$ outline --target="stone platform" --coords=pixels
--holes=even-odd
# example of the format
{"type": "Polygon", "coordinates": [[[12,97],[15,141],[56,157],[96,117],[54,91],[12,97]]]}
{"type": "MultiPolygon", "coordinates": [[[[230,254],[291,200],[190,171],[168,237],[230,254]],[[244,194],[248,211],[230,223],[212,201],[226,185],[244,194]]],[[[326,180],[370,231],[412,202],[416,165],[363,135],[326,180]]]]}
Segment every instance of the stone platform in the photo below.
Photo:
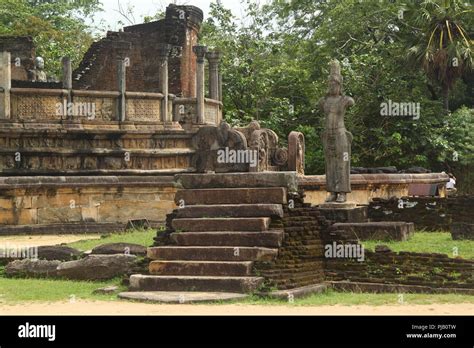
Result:
{"type": "Polygon", "coordinates": [[[96,177],[92,176],[80,177],[50,176],[44,177],[0,177],[0,234],[6,234],[12,232],[16,234],[54,230],[54,226],[58,227],[59,232],[68,230],[75,234],[81,226],[87,231],[89,227],[94,226],[99,230],[102,223],[105,233],[112,224],[121,229],[125,227],[129,220],[145,219],[152,223],[163,222],[167,214],[175,208],[174,200],[176,191],[172,176],[106,176],[96,177]]]}

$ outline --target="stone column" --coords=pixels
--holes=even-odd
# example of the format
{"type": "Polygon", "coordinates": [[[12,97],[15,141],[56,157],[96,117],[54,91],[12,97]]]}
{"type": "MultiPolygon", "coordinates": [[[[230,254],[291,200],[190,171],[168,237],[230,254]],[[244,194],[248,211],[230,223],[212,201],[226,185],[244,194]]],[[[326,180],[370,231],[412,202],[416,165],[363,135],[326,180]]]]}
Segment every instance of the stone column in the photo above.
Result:
{"type": "Polygon", "coordinates": [[[196,109],[197,117],[198,124],[205,124],[205,63],[204,58],[207,51],[207,47],[199,45],[193,47],[193,51],[197,56],[196,79],[196,93],[197,105],[196,109]]]}
{"type": "Polygon", "coordinates": [[[72,88],[72,70],[71,59],[68,57],[63,57],[62,60],[62,70],[63,74],[62,81],[62,88],[68,91],[67,96],[67,103],[68,103],[72,102],[72,98],[71,94],[72,88]]]}
{"type": "Polygon", "coordinates": [[[221,101],[222,103],[223,99],[222,84],[222,73],[223,72],[219,71],[219,101],[221,101]]]}
{"type": "Polygon", "coordinates": [[[166,123],[167,122],[172,122],[172,119],[170,119],[168,110],[169,110],[168,104],[169,96],[169,89],[168,66],[168,60],[169,56],[172,46],[168,44],[160,44],[158,48],[158,62],[159,66],[158,68],[160,89],[158,90],[162,93],[164,97],[161,103],[161,108],[160,112],[161,116],[161,121],[166,123]]]}
{"type": "Polygon", "coordinates": [[[118,69],[117,70],[118,74],[117,78],[118,84],[118,88],[120,95],[118,99],[118,110],[117,114],[119,122],[124,122],[126,118],[126,95],[125,97],[126,89],[126,64],[124,59],[117,59],[117,65],[118,69]]]}
{"type": "Polygon", "coordinates": [[[206,52],[206,57],[209,63],[209,98],[216,100],[220,100],[219,97],[219,64],[221,57],[221,52],[217,51],[206,52]]]}
{"type": "Polygon", "coordinates": [[[62,69],[63,73],[62,86],[65,89],[71,90],[72,88],[72,72],[71,59],[68,57],[63,57],[62,60],[62,69]]]}
{"type": "Polygon", "coordinates": [[[0,119],[10,119],[10,100],[11,78],[11,56],[9,52],[4,51],[0,53],[0,119]]]}

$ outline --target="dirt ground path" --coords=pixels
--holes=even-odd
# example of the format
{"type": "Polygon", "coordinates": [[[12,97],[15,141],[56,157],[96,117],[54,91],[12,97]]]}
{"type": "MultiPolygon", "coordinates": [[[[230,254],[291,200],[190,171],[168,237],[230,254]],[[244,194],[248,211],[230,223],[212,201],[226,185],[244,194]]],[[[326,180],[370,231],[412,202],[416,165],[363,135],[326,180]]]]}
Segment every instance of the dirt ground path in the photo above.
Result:
{"type": "Polygon", "coordinates": [[[24,303],[16,305],[0,305],[0,315],[233,315],[355,315],[474,315],[474,304],[470,303],[452,304],[373,306],[366,305],[346,306],[341,305],[329,306],[254,305],[240,304],[207,305],[201,304],[154,304],[127,302],[86,301],[76,301],[75,303],[65,302],[41,303],[24,303]]]}
{"type": "Polygon", "coordinates": [[[30,247],[50,245],[57,245],[63,243],[71,243],[82,240],[96,239],[100,239],[102,237],[97,234],[82,234],[78,235],[49,235],[27,236],[4,236],[0,237],[0,249],[11,248],[12,246],[19,247],[25,246],[30,247]]]}

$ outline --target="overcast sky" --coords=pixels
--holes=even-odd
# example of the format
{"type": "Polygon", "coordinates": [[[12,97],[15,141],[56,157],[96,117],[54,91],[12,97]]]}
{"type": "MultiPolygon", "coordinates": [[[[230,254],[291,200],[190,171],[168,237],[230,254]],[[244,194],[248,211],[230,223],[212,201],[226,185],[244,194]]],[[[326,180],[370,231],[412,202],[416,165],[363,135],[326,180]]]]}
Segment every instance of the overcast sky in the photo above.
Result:
{"type": "MultiPolygon", "coordinates": [[[[119,1],[125,10],[129,5],[133,6],[136,24],[142,23],[143,16],[152,16],[161,10],[165,9],[167,5],[174,1],[170,0],[101,0],[103,6],[104,12],[99,13],[95,18],[95,24],[102,22],[104,23],[108,30],[112,30],[116,31],[123,26],[117,24],[121,19],[123,23],[128,23],[118,12],[119,7],[118,3],[119,1]]],[[[211,2],[215,2],[218,0],[179,0],[175,3],[182,5],[193,5],[198,7],[203,10],[205,18],[207,17],[211,2]]],[[[221,3],[227,8],[231,9],[233,13],[236,17],[242,17],[243,11],[239,0],[221,0],[221,3]]]]}

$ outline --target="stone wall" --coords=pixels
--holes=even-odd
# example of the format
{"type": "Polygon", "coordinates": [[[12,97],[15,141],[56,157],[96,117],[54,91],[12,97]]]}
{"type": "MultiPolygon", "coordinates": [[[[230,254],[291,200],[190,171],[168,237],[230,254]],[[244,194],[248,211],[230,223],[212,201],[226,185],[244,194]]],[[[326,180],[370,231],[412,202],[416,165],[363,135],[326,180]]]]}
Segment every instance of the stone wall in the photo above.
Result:
{"type": "Polygon", "coordinates": [[[28,70],[34,69],[34,61],[36,54],[32,37],[26,36],[0,36],[0,52],[7,51],[11,53],[11,80],[28,81],[28,70]]]}
{"type": "MultiPolygon", "coordinates": [[[[440,198],[445,196],[445,184],[449,179],[448,175],[441,173],[411,174],[389,174],[379,173],[377,174],[350,174],[352,192],[347,195],[347,200],[363,205],[368,204],[373,200],[379,198],[389,199],[392,197],[404,197],[409,195],[410,190],[414,185],[423,184],[437,186],[440,198]]],[[[305,201],[314,205],[318,205],[323,203],[327,197],[325,175],[312,175],[310,176],[303,176],[299,177],[299,187],[305,191],[305,201]]]]}
{"type": "Polygon", "coordinates": [[[140,175],[163,174],[169,175],[180,172],[188,172],[191,167],[191,158],[194,151],[191,146],[191,135],[186,134],[182,131],[172,131],[160,132],[151,130],[132,130],[126,131],[119,129],[73,129],[79,124],[73,124],[69,127],[58,125],[62,130],[55,130],[53,123],[43,129],[37,124],[29,128],[23,127],[12,129],[6,127],[2,128],[0,122],[0,175],[58,175],[56,173],[80,175],[107,175],[130,174],[140,175]]]}
{"type": "Polygon", "coordinates": [[[158,21],[125,27],[123,32],[108,32],[107,37],[91,45],[79,66],[73,73],[73,87],[79,89],[104,90],[115,90],[117,85],[117,58],[129,58],[130,64],[128,68],[126,85],[128,91],[159,92],[158,63],[158,49],[160,44],[167,43],[173,46],[172,56],[169,61],[169,92],[184,97],[195,97],[196,71],[196,60],[191,48],[198,43],[198,35],[203,18],[203,12],[195,6],[182,6],[170,5],[167,9],[165,18],[158,21]]]}
{"type": "Polygon", "coordinates": [[[295,208],[289,210],[288,205],[284,206],[284,217],[280,223],[276,222],[272,227],[277,228],[284,227],[285,236],[282,245],[279,249],[278,256],[273,262],[256,262],[255,267],[256,274],[265,277],[265,285],[269,288],[288,289],[321,283],[324,279],[323,262],[323,248],[320,233],[321,229],[327,225],[327,221],[321,216],[317,208],[296,202],[295,208]]]}
{"type": "Polygon", "coordinates": [[[53,228],[55,224],[94,223],[113,223],[126,224],[129,220],[146,219],[152,222],[163,222],[167,214],[175,208],[174,197],[176,192],[173,182],[173,177],[115,177],[111,176],[99,177],[59,177],[18,177],[0,178],[0,235],[3,226],[20,225],[41,225],[50,224],[53,228]]]}
{"type": "Polygon", "coordinates": [[[465,195],[463,196],[450,196],[446,198],[428,197],[404,197],[400,199],[375,199],[369,204],[368,216],[371,221],[397,221],[414,222],[417,229],[424,229],[428,231],[438,231],[440,230],[449,231],[451,223],[467,222],[472,222],[474,214],[474,195],[465,195]]]}
{"type": "Polygon", "coordinates": [[[458,258],[450,258],[446,255],[430,253],[394,252],[388,251],[374,252],[365,250],[365,261],[359,262],[354,259],[325,259],[324,263],[326,280],[333,281],[345,281],[369,283],[394,284],[425,286],[432,288],[457,288],[474,289],[474,260],[469,260],[458,258]]]}

